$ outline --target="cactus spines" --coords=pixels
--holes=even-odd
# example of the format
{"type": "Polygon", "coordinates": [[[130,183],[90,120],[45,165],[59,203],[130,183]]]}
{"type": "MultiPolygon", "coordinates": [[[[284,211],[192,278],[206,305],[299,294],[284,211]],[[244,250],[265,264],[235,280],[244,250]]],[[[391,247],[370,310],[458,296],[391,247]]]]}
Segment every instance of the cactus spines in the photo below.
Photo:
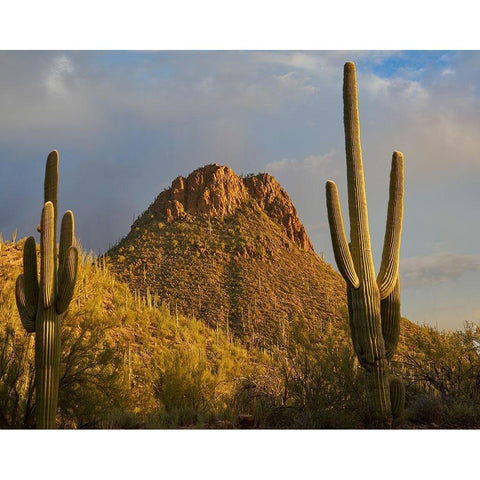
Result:
{"type": "Polygon", "coordinates": [[[56,410],[58,394],[60,357],[61,353],[60,332],[62,315],[67,309],[74,291],[78,261],[78,252],[74,244],[74,221],[72,211],[67,211],[62,221],[59,256],[57,261],[56,232],[58,165],[58,151],[53,151],[48,155],[45,177],[44,204],[39,228],[40,234],[40,280],[37,276],[37,264],[35,240],[32,236],[25,240],[23,262],[24,273],[17,278],[16,289],[17,305],[22,323],[28,332],[35,332],[36,407],[37,429],[56,428],[56,410]]]}
{"type": "Polygon", "coordinates": [[[403,382],[399,379],[394,377],[390,381],[390,394],[392,411],[392,415],[394,420],[400,419],[403,415],[404,411],[405,399],[405,388],[403,382]]]}
{"type": "Polygon", "coordinates": [[[337,189],[334,182],[328,181],[326,187],[327,209],[333,248],[338,267],[347,284],[347,292],[350,326],[353,345],[360,363],[365,370],[368,396],[374,411],[380,420],[388,423],[391,415],[391,404],[388,371],[388,361],[394,353],[398,338],[400,314],[398,273],[399,269],[399,254],[403,214],[403,155],[399,152],[393,152],[390,180],[390,191],[385,238],[380,273],[376,279],[371,249],[360,137],[360,130],[355,65],[349,61],[344,68],[343,96],[348,198],[351,243],[348,244],[344,229],[337,189]]]}

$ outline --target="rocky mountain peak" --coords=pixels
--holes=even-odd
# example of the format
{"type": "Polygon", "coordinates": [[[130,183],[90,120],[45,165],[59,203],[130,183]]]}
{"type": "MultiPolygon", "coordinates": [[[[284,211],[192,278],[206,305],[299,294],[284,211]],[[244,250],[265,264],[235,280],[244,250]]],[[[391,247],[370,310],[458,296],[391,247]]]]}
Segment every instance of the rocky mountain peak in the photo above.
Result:
{"type": "Polygon", "coordinates": [[[299,219],[295,208],[287,193],[280,185],[273,176],[265,173],[243,177],[238,176],[230,167],[216,164],[209,164],[194,171],[186,177],[180,176],[173,181],[170,187],[160,194],[146,212],[168,223],[178,219],[185,218],[198,215],[223,218],[235,214],[238,208],[249,201],[256,207],[261,209],[273,220],[282,226],[288,238],[294,242],[303,250],[313,251],[313,247],[303,225],[299,219]]]}

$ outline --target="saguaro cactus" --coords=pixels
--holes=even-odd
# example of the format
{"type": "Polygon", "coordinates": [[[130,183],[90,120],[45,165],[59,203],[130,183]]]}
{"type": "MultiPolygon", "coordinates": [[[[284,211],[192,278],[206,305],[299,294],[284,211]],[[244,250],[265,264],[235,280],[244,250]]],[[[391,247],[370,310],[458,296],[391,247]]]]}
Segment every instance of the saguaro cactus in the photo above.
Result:
{"type": "Polygon", "coordinates": [[[54,149],[47,158],[44,189],[45,196],[40,225],[40,281],[38,280],[36,246],[34,237],[30,237],[25,241],[23,253],[23,272],[16,280],[16,301],[22,323],[28,332],[35,332],[36,408],[37,428],[46,429],[55,428],[59,381],[59,369],[61,349],[60,336],[61,319],[68,307],[73,294],[76,278],[78,259],[78,252],[74,244],[74,219],[72,211],[68,211],[64,214],[61,225],[59,254],[57,259],[56,233],[58,168],[58,152],[54,149]]]}
{"type": "Polygon", "coordinates": [[[403,212],[403,154],[396,151],[393,154],[390,178],[390,188],[385,238],[379,275],[376,279],[371,251],[361,149],[355,64],[345,63],[343,92],[349,214],[351,243],[347,243],[336,184],[329,180],[326,185],[327,209],[334,254],[339,269],[347,284],[347,291],[351,334],[354,348],[360,363],[365,369],[369,401],[380,420],[387,421],[391,418],[391,408],[388,366],[388,362],[395,352],[399,334],[400,310],[399,257],[403,212]]]}

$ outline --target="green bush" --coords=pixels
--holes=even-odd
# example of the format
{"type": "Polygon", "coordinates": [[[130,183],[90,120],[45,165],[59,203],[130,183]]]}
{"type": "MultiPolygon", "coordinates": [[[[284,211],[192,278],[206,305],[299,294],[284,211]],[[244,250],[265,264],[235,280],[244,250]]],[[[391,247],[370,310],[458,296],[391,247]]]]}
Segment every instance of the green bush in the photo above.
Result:
{"type": "Polygon", "coordinates": [[[476,405],[470,402],[466,403],[461,401],[457,401],[447,408],[446,413],[445,423],[452,428],[477,428],[480,424],[480,418],[479,409],[480,405],[476,405]]]}
{"type": "Polygon", "coordinates": [[[445,415],[445,406],[438,396],[431,394],[424,394],[415,398],[411,405],[407,408],[406,415],[407,419],[414,424],[423,425],[434,424],[439,425],[444,421],[445,415]]]}

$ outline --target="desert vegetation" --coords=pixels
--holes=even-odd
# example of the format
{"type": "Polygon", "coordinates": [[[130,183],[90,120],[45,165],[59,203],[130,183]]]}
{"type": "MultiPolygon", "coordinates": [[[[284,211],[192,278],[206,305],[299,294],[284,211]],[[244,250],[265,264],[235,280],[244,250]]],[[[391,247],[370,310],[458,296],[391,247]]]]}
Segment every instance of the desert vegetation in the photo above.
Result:
{"type": "MultiPolygon", "coordinates": [[[[62,349],[59,368],[59,393],[56,420],[58,428],[231,428],[244,426],[262,428],[369,428],[375,425],[367,400],[364,373],[351,344],[347,311],[343,311],[343,321],[338,325],[313,323],[301,317],[295,318],[287,329],[278,331],[278,344],[262,350],[240,340],[225,329],[215,329],[198,320],[176,313],[174,308],[153,294],[146,296],[130,292],[128,285],[117,279],[103,262],[80,249],[76,288],[61,331],[62,349]]],[[[393,425],[398,428],[478,428],[480,354],[474,342],[480,340],[480,328],[467,324],[464,330],[452,332],[416,325],[404,319],[397,353],[391,363],[392,374],[400,376],[405,386],[405,412],[393,425]]],[[[22,268],[22,253],[25,240],[3,241],[0,256],[0,424],[2,428],[31,428],[36,426],[34,377],[35,367],[34,334],[26,332],[21,323],[15,303],[15,280],[22,268]]]]}
{"type": "Polygon", "coordinates": [[[286,191],[268,174],[237,176],[228,166],[209,165],[177,179],[134,221],[130,232],[106,253],[97,256],[84,250],[75,236],[73,212],[67,211],[62,219],[57,247],[57,208],[58,152],[52,151],[47,160],[43,208],[39,227],[40,245],[33,237],[0,239],[0,428],[9,428],[343,428],[476,428],[480,426],[480,327],[468,323],[462,331],[444,331],[411,322],[400,315],[399,255],[403,213],[403,154],[393,152],[385,241],[378,279],[373,266],[361,154],[355,66],[347,62],[344,73],[344,112],[351,243],[345,235],[336,184],[327,182],[327,212],[338,273],[316,253],[286,191]]]}

